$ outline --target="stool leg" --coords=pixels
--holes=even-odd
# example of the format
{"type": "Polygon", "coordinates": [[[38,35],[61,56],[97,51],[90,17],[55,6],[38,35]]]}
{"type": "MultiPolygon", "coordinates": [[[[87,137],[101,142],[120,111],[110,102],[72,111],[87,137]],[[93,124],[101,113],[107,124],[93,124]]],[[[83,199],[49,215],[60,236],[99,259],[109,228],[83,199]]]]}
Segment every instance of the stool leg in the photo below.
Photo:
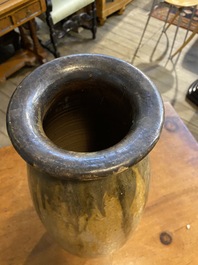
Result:
{"type": "Polygon", "coordinates": [[[195,29],[188,39],[187,38],[188,34],[190,30],[194,15],[195,15],[197,7],[197,6],[196,4],[193,8],[193,11],[189,22],[188,25],[187,29],[183,43],[170,57],[171,59],[177,54],[182,51],[182,50],[190,41],[197,33],[198,31],[198,27],[196,28],[195,29]]]}
{"type": "Polygon", "coordinates": [[[150,20],[152,12],[153,12],[156,2],[156,0],[153,0],[150,12],[149,13],[145,26],[143,30],[143,32],[140,39],[137,49],[136,49],[131,61],[131,63],[133,63],[136,56],[142,43],[144,36],[150,20]]]}
{"type": "Polygon", "coordinates": [[[181,15],[179,15],[179,17],[176,29],[172,44],[169,55],[169,59],[173,58],[172,57],[171,55],[173,50],[176,39],[180,25],[181,21],[181,15]]]}
{"type": "Polygon", "coordinates": [[[186,41],[181,45],[179,49],[175,51],[176,52],[172,54],[171,57],[172,58],[177,54],[182,51],[182,50],[193,38],[198,32],[198,25],[196,28],[186,41]]]}
{"type": "Polygon", "coordinates": [[[184,40],[184,43],[186,41],[188,34],[190,30],[193,19],[197,9],[197,5],[196,4],[193,8],[193,11],[190,19],[188,25],[184,40]]]}
{"type": "Polygon", "coordinates": [[[149,15],[146,22],[145,27],[143,31],[142,37],[142,39],[144,35],[150,20],[151,16],[152,13],[156,4],[156,0],[153,0],[153,1],[150,12],[149,11],[149,15]]]}
{"type": "Polygon", "coordinates": [[[170,4],[169,10],[167,14],[167,15],[164,26],[163,30],[164,34],[172,24],[177,17],[178,17],[180,13],[180,9],[178,8],[176,13],[175,14],[169,22],[168,21],[169,16],[171,12],[171,9],[175,6],[171,5],[170,4]],[[166,25],[168,22],[168,25],[167,27],[166,25]]]}

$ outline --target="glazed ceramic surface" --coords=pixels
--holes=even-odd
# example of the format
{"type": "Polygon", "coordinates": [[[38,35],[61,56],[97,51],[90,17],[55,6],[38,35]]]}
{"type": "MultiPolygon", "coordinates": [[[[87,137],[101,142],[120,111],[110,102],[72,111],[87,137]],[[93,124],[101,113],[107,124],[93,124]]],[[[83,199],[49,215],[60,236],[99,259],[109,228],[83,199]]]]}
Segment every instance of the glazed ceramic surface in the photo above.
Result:
{"type": "Polygon", "coordinates": [[[64,249],[76,255],[88,257],[94,257],[111,253],[123,245],[127,240],[136,227],[142,214],[148,196],[150,172],[149,168],[148,155],[158,140],[160,135],[163,121],[163,106],[161,98],[153,83],[141,72],[136,68],[121,60],[103,55],[80,54],[56,59],[39,67],[34,71],[19,85],[11,99],[7,115],[7,126],[9,135],[14,146],[21,156],[27,163],[29,186],[35,208],[41,220],[49,233],[64,249]]]}

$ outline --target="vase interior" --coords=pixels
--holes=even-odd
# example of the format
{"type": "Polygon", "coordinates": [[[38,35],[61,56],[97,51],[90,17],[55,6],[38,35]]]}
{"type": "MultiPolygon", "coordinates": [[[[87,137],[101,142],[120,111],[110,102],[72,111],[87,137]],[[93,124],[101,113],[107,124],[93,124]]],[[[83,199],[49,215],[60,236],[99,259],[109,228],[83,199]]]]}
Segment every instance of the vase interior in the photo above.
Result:
{"type": "Polygon", "coordinates": [[[70,83],[63,84],[59,94],[46,108],[47,110],[43,120],[43,128],[46,135],[54,144],[60,148],[68,151],[83,152],[93,152],[103,150],[113,146],[121,141],[127,134],[133,125],[134,119],[134,113],[132,105],[124,91],[124,89],[115,84],[104,82],[101,80],[93,80],[89,82],[86,80],[81,80],[79,81],[73,81],[70,83]]]}

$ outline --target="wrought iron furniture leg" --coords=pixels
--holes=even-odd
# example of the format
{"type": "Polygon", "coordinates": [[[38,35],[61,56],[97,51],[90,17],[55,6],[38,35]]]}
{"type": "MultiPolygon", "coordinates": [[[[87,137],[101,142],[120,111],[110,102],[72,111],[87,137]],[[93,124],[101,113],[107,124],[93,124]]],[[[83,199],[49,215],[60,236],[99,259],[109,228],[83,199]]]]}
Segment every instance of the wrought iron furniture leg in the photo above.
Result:
{"type": "Polygon", "coordinates": [[[68,32],[71,30],[76,30],[79,28],[77,27],[82,27],[91,31],[92,33],[92,38],[95,39],[96,35],[97,26],[96,17],[96,6],[95,1],[87,8],[89,8],[88,10],[79,14],[80,13],[77,13],[73,15],[63,23],[62,28],[63,28],[64,32],[68,32]]]}
{"type": "Polygon", "coordinates": [[[172,24],[177,17],[179,16],[180,12],[179,8],[175,14],[172,19],[171,18],[169,22],[168,23],[168,19],[171,12],[171,9],[175,6],[171,5],[170,4],[169,10],[167,14],[163,30],[164,34],[172,24]],[[168,24],[166,27],[167,22],[168,24]]]}
{"type": "Polygon", "coordinates": [[[52,10],[52,5],[51,0],[47,0],[47,4],[46,17],[46,21],[48,25],[50,33],[50,40],[52,45],[52,49],[49,48],[49,43],[46,44],[46,47],[54,56],[56,58],[60,57],[60,54],[57,49],[57,39],[56,34],[53,23],[52,18],[50,13],[52,10]]]}
{"type": "Polygon", "coordinates": [[[186,41],[172,54],[171,57],[172,58],[177,54],[182,51],[182,50],[193,38],[198,32],[198,25],[194,30],[192,34],[187,38],[189,39],[186,39],[186,41]]]}
{"type": "Polygon", "coordinates": [[[96,5],[95,1],[91,4],[92,10],[92,29],[93,39],[97,38],[96,37],[97,26],[96,11],[96,5]]]}
{"type": "Polygon", "coordinates": [[[134,53],[133,58],[132,56],[131,62],[133,65],[136,56],[137,56],[139,50],[141,46],[144,36],[150,20],[152,12],[153,12],[156,2],[156,0],[153,0],[151,8],[146,22],[145,26],[143,30],[143,32],[140,39],[138,46],[134,53]]]}
{"type": "Polygon", "coordinates": [[[187,45],[198,32],[198,26],[194,29],[192,33],[189,37],[188,39],[187,36],[189,32],[192,22],[194,16],[196,11],[197,5],[193,7],[193,10],[190,21],[189,21],[187,30],[184,40],[183,44],[170,56],[171,59],[176,55],[181,52],[183,48],[187,45]]]}
{"type": "Polygon", "coordinates": [[[169,55],[168,59],[169,58],[170,59],[173,57],[171,55],[173,50],[177,35],[180,27],[181,21],[181,14],[179,14],[179,17],[176,29],[175,33],[171,47],[169,55]]]}

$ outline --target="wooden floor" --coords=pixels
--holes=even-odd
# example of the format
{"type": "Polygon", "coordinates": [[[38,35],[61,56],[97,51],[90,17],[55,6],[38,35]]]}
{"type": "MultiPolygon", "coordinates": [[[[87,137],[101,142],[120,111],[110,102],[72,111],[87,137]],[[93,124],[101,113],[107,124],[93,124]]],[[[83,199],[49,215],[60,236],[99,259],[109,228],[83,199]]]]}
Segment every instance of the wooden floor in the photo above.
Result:
{"type": "MultiPolygon", "coordinates": [[[[198,108],[186,101],[185,97],[188,87],[194,80],[198,78],[198,40],[196,36],[182,52],[178,59],[176,64],[170,61],[166,62],[169,54],[165,51],[169,48],[168,44],[173,38],[175,30],[174,25],[167,31],[168,39],[164,33],[161,38],[159,38],[163,23],[153,18],[150,21],[150,22],[140,46],[140,40],[148,15],[152,0],[133,0],[127,7],[123,15],[114,14],[108,18],[104,25],[98,27],[97,36],[95,40],[91,40],[91,32],[84,30],[77,34],[72,34],[60,40],[59,46],[59,50],[62,56],[77,53],[98,53],[110,55],[124,60],[133,64],[145,73],[155,83],[161,94],[164,101],[169,101],[174,107],[179,115],[197,140],[198,140],[198,108]],[[159,39],[159,43],[156,48],[155,47],[159,39]]],[[[14,90],[24,77],[35,69],[26,67],[12,76],[4,83],[0,83],[0,147],[5,146],[10,144],[6,129],[5,121],[7,105],[14,90]]],[[[40,29],[38,33],[42,39],[46,38],[46,25],[40,22],[40,29]]],[[[176,46],[181,44],[185,31],[181,28],[176,42],[176,46]]],[[[48,60],[54,59],[50,53],[48,60]]]]}

